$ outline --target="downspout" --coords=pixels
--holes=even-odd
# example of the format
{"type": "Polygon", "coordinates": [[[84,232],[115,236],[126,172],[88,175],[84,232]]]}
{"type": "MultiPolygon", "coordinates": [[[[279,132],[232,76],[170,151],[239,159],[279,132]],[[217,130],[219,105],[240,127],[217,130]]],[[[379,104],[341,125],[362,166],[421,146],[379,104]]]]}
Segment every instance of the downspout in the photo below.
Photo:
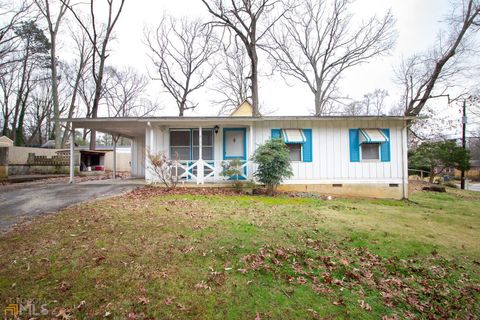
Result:
{"type": "MultiPolygon", "coordinates": [[[[149,154],[153,154],[153,129],[150,121],[148,121],[147,124],[148,129],[147,132],[149,132],[149,139],[150,141],[148,149],[147,146],[147,137],[145,137],[145,153],[146,151],[145,158],[145,178],[147,181],[148,176],[146,174],[150,172],[149,167],[150,169],[151,165],[149,162],[150,161],[148,156],[149,154]]],[[[152,180],[150,177],[150,182],[152,182],[152,180]]]]}
{"type": "MultiPolygon", "coordinates": [[[[406,190],[406,185],[405,180],[406,182],[406,176],[404,175],[409,174],[405,172],[405,146],[407,143],[408,138],[407,135],[406,128],[408,127],[408,123],[406,120],[405,123],[401,130],[402,139],[401,140],[402,145],[401,147],[402,167],[402,199],[408,199],[408,190],[406,190]]],[[[407,177],[407,183],[408,181],[408,176],[407,177]]]]}

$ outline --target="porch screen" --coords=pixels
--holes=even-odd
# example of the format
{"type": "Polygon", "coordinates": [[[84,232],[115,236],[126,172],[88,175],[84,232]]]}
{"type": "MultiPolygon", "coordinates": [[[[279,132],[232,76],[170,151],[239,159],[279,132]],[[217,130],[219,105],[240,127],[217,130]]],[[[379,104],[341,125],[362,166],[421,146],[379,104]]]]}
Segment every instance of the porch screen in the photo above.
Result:
{"type": "Polygon", "coordinates": [[[191,130],[171,130],[170,133],[170,158],[177,160],[190,160],[190,152],[191,130]]]}
{"type": "MultiPolygon", "coordinates": [[[[213,129],[202,129],[202,156],[203,160],[213,160],[213,129]]],[[[192,152],[192,156],[193,156],[192,160],[199,160],[199,130],[197,129],[192,130],[193,135],[192,152]]]]}
{"type": "MultiPolygon", "coordinates": [[[[199,129],[179,129],[170,131],[170,155],[172,159],[181,160],[199,160],[199,129]]],[[[202,129],[202,158],[205,160],[213,160],[213,129],[202,129]]]]}

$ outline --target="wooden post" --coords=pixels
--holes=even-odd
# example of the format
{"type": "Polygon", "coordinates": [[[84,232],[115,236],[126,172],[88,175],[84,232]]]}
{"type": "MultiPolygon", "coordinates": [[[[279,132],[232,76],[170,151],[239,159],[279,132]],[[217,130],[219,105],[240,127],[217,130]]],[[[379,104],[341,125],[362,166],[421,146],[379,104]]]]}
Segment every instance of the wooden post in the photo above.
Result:
{"type": "Polygon", "coordinates": [[[113,142],[113,179],[116,179],[116,151],[118,136],[112,136],[113,142]]]}
{"type": "Polygon", "coordinates": [[[253,124],[250,125],[249,140],[249,153],[248,151],[249,156],[247,156],[246,163],[247,161],[246,167],[246,171],[247,169],[246,175],[248,179],[252,179],[254,177],[251,175],[251,171],[253,170],[249,170],[248,160],[253,156],[254,150],[254,145],[253,128],[253,124]]]}
{"type": "Polygon", "coordinates": [[[199,159],[197,163],[197,184],[204,184],[204,174],[203,155],[203,151],[202,130],[202,126],[200,126],[199,129],[199,159]]]}
{"type": "Polygon", "coordinates": [[[69,183],[72,184],[74,183],[74,144],[75,128],[72,123],[72,126],[70,136],[70,176],[69,183]]]}

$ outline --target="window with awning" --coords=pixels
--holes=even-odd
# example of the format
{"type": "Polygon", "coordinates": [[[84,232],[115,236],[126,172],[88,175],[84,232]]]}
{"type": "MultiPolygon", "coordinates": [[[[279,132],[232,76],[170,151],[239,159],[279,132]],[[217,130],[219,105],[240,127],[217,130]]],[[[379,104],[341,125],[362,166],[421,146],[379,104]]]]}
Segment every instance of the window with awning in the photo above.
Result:
{"type": "Polygon", "coordinates": [[[291,161],[312,162],[313,160],[313,154],[312,129],[271,129],[271,139],[282,139],[286,144],[289,150],[290,158],[291,161]]]}
{"type": "Polygon", "coordinates": [[[388,137],[379,129],[360,129],[360,144],[369,143],[381,143],[388,142],[388,137]]]}
{"type": "Polygon", "coordinates": [[[303,130],[299,129],[283,129],[282,131],[282,135],[283,139],[286,144],[293,144],[295,143],[302,144],[306,142],[306,139],[303,130]]]}
{"type": "Polygon", "coordinates": [[[349,131],[350,161],[351,162],[373,161],[390,162],[390,128],[374,129],[369,129],[351,128],[349,131]]]}

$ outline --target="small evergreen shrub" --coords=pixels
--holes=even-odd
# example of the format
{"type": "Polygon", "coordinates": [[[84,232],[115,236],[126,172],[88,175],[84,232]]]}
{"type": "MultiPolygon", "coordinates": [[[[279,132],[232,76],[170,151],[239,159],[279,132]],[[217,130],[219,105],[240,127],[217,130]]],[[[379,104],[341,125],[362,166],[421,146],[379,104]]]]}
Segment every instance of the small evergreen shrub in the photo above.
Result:
{"type": "Polygon", "coordinates": [[[258,181],[265,185],[269,194],[273,194],[280,183],[285,179],[293,176],[289,156],[289,151],[285,143],[280,139],[272,139],[257,148],[251,160],[258,164],[258,169],[254,174],[258,181]]]}

